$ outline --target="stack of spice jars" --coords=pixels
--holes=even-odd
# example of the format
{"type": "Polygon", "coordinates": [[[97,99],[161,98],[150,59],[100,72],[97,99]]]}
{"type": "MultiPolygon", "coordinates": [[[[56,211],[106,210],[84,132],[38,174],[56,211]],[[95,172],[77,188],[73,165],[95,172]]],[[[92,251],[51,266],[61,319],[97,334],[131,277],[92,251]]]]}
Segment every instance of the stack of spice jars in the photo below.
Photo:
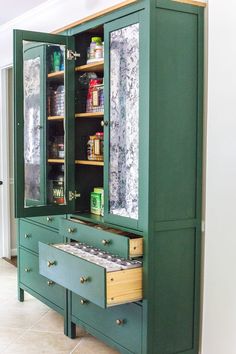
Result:
{"type": "Polygon", "coordinates": [[[87,156],[88,160],[93,161],[103,161],[103,144],[104,136],[103,132],[98,132],[94,135],[89,137],[89,140],[87,144],[87,156]]]}
{"type": "Polygon", "coordinates": [[[103,79],[99,78],[95,79],[91,79],[89,82],[89,86],[88,90],[87,99],[86,112],[103,112],[104,108],[104,88],[103,79]]]}

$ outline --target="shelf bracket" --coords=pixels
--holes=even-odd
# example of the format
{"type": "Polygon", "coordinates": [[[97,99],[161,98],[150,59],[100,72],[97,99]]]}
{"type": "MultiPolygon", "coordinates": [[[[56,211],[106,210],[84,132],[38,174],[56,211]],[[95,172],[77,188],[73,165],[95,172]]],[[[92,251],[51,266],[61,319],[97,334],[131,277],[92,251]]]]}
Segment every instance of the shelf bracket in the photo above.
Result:
{"type": "Polygon", "coordinates": [[[71,50],[67,50],[67,60],[75,60],[80,57],[80,53],[75,52],[71,50]]]}

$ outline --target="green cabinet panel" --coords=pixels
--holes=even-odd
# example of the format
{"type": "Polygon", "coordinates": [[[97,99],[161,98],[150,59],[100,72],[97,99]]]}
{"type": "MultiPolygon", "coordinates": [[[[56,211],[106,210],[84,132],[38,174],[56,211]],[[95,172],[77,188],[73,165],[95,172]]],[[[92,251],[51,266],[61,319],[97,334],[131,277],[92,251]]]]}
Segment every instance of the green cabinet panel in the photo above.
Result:
{"type": "Polygon", "coordinates": [[[19,227],[20,227],[19,232],[19,242],[20,246],[22,246],[34,252],[38,253],[38,249],[39,241],[42,242],[49,244],[52,243],[58,243],[63,242],[63,240],[62,236],[58,234],[58,232],[51,229],[36,225],[35,225],[24,220],[20,220],[19,227]]]}
{"type": "Polygon", "coordinates": [[[79,258],[54,247],[39,243],[39,268],[40,274],[52,280],[70,290],[88,299],[94,303],[102,307],[106,307],[106,274],[105,269],[101,267],[79,258]],[[82,283],[80,279],[83,277],[89,280],[83,283],[82,283]],[[54,263],[53,264],[48,266],[48,262],[54,263]]]}
{"type": "Polygon", "coordinates": [[[154,88],[153,99],[155,103],[155,121],[153,121],[153,131],[155,135],[153,142],[155,149],[152,155],[155,166],[154,172],[156,176],[155,181],[155,200],[156,220],[161,221],[196,218],[196,198],[198,178],[197,172],[198,158],[198,99],[198,47],[198,14],[194,11],[182,8],[178,12],[178,5],[173,11],[163,7],[164,2],[157,1],[157,6],[153,15],[154,26],[156,35],[155,45],[153,50],[154,62],[153,72],[154,88]],[[159,2],[163,5],[158,7],[159,2]]]}
{"type": "Polygon", "coordinates": [[[118,306],[113,308],[105,309],[105,310],[89,302],[85,299],[73,293],[72,294],[72,314],[73,320],[79,324],[87,324],[111,339],[115,342],[127,349],[136,354],[141,354],[142,328],[142,306],[135,304],[130,304],[118,306]]]}
{"type": "Polygon", "coordinates": [[[39,261],[38,256],[26,251],[27,250],[20,249],[19,256],[20,257],[19,282],[23,284],[54,304],[63,309],[65,308],[65,289],[59,285],[44,277],[39,274],[39,261]]]}
{"type": "Polygon", "coordinates": [[[50,227],[57,229],[59,229],[59,220],[65,215],[49,215],[47,216],[41,216],[28,218],[29,221],[37,222],[37,223],[50,227]]]}
{"type": "Polygon", "coordinates": [[[195,310],[195,277],[196,273],[194,256],[195,252],[196,238],[196,234],[195,229],[185,229],[183,230],[165,231],[156,233],[153,242],[153,246],[155,250],[155,261],[153,265],[155,276],[153,279],[153,292],[158,295],[150,300],[153,311],[152,334],[153,332],[153,348],[158,347],[158,351],[164,354],[178,352],[184,352],[193,348],[193,336],[194,332],[195,310]]]}
{"type": "Polygon", "coordinates": [[[117,234],[110,232],[101,226],[97,225],[93,225],[87,226],[85,223],[75,222],[65,219],[60,219],[60,228],[59,233],[64,237],[70,238],[78,241],[83,242],[95,247],[114,254],[118,254],[120,257],[129,258],[134,252],[132,245],[132,240],[136,240],[141,241],[139,237],[134,235],[130,236],[127,232],[127,236],[123,236],[118,232],[117,234]]]}

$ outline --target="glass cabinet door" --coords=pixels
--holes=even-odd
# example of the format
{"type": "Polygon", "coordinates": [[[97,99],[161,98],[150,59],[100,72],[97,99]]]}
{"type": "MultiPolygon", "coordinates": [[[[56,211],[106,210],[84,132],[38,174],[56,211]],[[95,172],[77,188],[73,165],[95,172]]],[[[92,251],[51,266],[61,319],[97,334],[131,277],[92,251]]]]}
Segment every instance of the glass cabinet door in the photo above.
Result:
{"type": "Polygon", "coordinates": [[[105,219],[110,222],[133,228],[138,228],[139,210],[139,135],[140,77],[140,29],[139,16],[135,14],[115,21],[109,24],[105,28],[105,52],[106,50],[105,65],[109,68],[106,72],[105,84],[107,88],[107,94],[105,120],[107,119],[107,123],[105,151],[106,179],[105,184],[108,188],[105,191],[105,219]]]}
{"type": "Polygon", "coordinates": [[[70,106],[66,94],[66,85],[70,76],[70,84],[73,83],[74,65],[65,59],[68,45],[73,45],[73,41],[68,37],[21,31],[15,31],[15,61],[14,65],[15,71],[15,157],[16,217],[67,213],[72,205],[67,197],[69,186],[74,183],[67,171],[67,167],[70,162],[68,158],[73,159],[73,154],[69,156],[68,150],[72,150],[68,145],[68,135],[74,120],[73,108],[73,97],[70,106]]]}

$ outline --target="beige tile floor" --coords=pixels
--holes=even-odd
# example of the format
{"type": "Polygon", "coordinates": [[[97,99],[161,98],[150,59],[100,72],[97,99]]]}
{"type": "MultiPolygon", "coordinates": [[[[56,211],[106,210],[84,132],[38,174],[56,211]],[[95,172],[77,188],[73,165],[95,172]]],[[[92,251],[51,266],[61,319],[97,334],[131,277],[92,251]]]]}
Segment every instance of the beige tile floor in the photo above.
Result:
{"type": "Polygon", "coordinates": [[[63,318],[58,314],[36,299],[26,293],[24,302],[20,303],[17,299],[17,285],[16,268],[12,265],[1,259],[0,260],[0,353],[13,354],[67,354],[71,353],[78,354],[118,354],[118,352],[110,348],[85,332],[81,329],[77,327],[77,338],[73,340],[67,337],[63,333],[63,318]]]}

